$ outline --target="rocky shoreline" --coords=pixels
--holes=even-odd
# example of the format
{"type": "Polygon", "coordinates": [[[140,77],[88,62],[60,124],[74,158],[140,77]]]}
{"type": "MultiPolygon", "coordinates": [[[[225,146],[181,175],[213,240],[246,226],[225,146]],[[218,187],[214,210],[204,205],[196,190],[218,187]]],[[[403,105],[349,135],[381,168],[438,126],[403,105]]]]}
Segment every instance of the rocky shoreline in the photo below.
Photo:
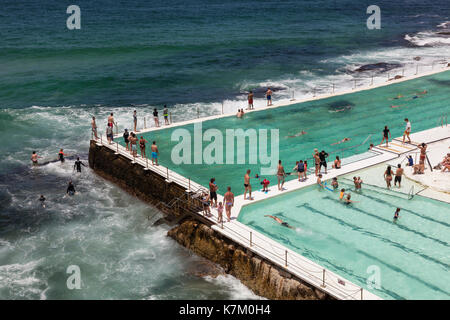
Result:
{"type": "Polygon", "coordinates": [[[188,220],[175,227],[168,232],[169,236],[182,245],[196,254],[209,260],[219,265],[226,273],[235,277],[239,280],[256,294],[270,299],[293,300],[318,300],[335,299],[326,293],[284,271],[277,266],[261,257],[255,255],[250,251],[216,232],[208,226],[194,220],[188,220]]]}

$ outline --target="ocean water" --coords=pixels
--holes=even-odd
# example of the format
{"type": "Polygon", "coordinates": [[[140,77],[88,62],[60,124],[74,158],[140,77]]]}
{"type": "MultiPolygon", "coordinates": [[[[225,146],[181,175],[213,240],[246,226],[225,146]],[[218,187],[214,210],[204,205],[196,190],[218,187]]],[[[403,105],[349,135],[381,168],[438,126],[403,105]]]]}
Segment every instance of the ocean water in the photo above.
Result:
{"type": "Polygon", "coordinates": [[[263,91],[269,85],[274,88],[276,100],[288,100],[294,90],[296,98],[310,95],[312,87],[327,91],[332,80],[340,90],[353,86],[352,79],[386,79],[385,70],[374,70],[368,73],[354,73],[355,69],[365,64],[383,62],[414,70],[417,56],[423,66],[441,62],[449,57],[449,38],[444,34],[450,27],[450,4],[446,1],[380,1],[382,30],[367,30],[366,25],[368,1],[215,1],[195,0],[187,2],[174,0],[158,1],[131,0],[127,1],[75,1],[81,7],[81,30],[66,29],[67,4],[59,1],[3,0],[0,5],[0,129],[3,139],[0,149],[0,299],[91,298],[145,299],[216,298],[258,298],[232,277],[206,278],[192,275],[200,261],[165,236],[167,228],[150,226],[159,213],[153,208],[146,206],[85,168],[81,176],[73,175],[73,159],[62,166],[53,162],[38,168],[31,168],[29,157],[35,149],[45,162],[55,160],[59,149],[87,160],[90,116],[95,115],[101,126],[111,110],[120,124],[131,123],[133,110],[150,115],[151,109],[167,104],[176,121],[203,115],[218,114],[223,101],[226,112],[233,112],[243,104],[245,90],[255,90],[256,105],[262,102],[263,91]],[[73,291],[66,288],[66,270],[69,265],[79,265],[82,277],[82,289],[73,291]],[[68,179],[73,179],[80,194],[70,200],[63,197],[68,179]],[[47,208],[40,208],[37,199],[41,193],[47,197],[47,208]]]}

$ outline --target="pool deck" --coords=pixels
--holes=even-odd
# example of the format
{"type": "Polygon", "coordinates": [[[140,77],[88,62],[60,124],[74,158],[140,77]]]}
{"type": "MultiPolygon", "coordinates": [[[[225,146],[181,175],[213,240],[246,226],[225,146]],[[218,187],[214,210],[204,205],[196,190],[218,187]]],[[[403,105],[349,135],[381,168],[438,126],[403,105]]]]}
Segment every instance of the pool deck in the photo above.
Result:
{"type": "MultiPolygon", "coordinates": [[[[236,196],[231,218],[231,222],[212,225],[213,229],[260,256],[283,268],[290,273],[335,297],[344,300],[381,300],[378,296],[350,282],[331,271],[326,269],[247,226],[237,221],[238,216],[244,206],[316,184],[316,178],[313,174],[304,182],[299,182],[295,179],[285,183],[282,191],[277,189],[276,181],[272,181],[267,194],[260,191],[260,185],[253,185],[254,189],[252,195],[254,200],[244,200],[243,195],[236,196]]],[[[373,148],[377,155],[372,157],[347,164],[343,161],[342,169],[331,169],[331,162],[329,172],[323,175],[323,181],[400,158],[406,154],[418,151],[416,145],[402,144],[402,137],[398,137],[391,142],[388,148],[378,145],[373,148]]],[[[96,141],[98,145],[105,146],[130,159],[133,163],[137,163],[145,168],[156,172],[167,179],[186,187],[190,191],[206,190],[203,186],[182,176],[175,172],[162,166],[153,166],[139,156],[135,158],[118,143],[108,144],[104,135],[96,141]]],[[[441,72],[450,70],[447,64],[444,68],[415,76],[407,77],[368,87],[328,95],[324,95],[302,100],[297,100],[264,108],[246,111],[254,112],[296,104],[364,90],[367,90],[441,72]]],[[[412,143],[432,143],[450,138],[450,126],[443,126],[411,134],[412,143]]],[[[233,116],[233,114],[222,114],[199,119],[195,119],[176,123],[165,126],[142,129],[139,133],[155,131],[210,120],[233,116]]],[[[209,219],[217,223],[217,209],[211,209],[212,215],[209,219]]],[[[217,200],[223,202],[223,197],[219,195],[217,200]]],[[[428,192],[434,193],[439,191],[433,190],[428,192]]],[[[426,196],[425,192],[420,194],[426,196]]]]}
{"type": "MultiPolygon", "coordinates": [[[[436,74],[450,70],[450,64],[445,63],[444,67],[438,66],[433,70],[415,75],[405,76],[399,79],[391,79],[381,83],[374,84],[369,86],[361,87],[351,90],[345,90],[328,94],[319,95],[298,100],[294,99],[287,101],[284,100],[278,103],[274,102],[272,106],[265,106],[261,108],[257,108],[250,110],[246,109],[245,113],[259,112],[265,110],[288,106],[305,102],[319,100],[328,98],[372,89],[402,82],[436,74]]],[[[168,125],[160,125],[159,127],[153,126],[146,128],[139,128],[139,134],[187,125],[205,121],[218,119],[226,117],[236,116],[236,111],[234,113],[215,115],[172,123],[168,125]]],[[[153,123],[153,117],[149,117],[148,123],[153,123]]],[[[121,137],[121,134],[117,134],[113,137],[116,138],[121,137]]],[[[160,124],[164,123],[160,120],[160,124]]]]}

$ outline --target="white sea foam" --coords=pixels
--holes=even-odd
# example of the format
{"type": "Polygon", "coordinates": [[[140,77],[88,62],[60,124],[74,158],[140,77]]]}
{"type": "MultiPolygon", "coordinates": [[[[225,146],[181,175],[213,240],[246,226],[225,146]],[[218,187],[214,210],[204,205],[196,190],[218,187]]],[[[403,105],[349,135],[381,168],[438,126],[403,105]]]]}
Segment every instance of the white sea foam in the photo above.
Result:
{"type": "Polygon", "coordinates": [[[208,281],[215,284],[222,286],[228,289],[230,295],[230,299],[235,300],[259,300],[266,299],[255,294],[248,288],[244,285],[236,278],[229,275],[220,275],[216,277],[207,276],[203,277],[208,281]]]}
{"type": "Polygon", "coordinates": [[[417,46],[423,47],[424,46],[445,46],[450,45],[450,37],[447,35],[441,35],[431,31],[426,31],[424,32],[419,32],[416,34],[411,36],[407,34],[408,35],[405,35],[404,39],[417,46]]]}

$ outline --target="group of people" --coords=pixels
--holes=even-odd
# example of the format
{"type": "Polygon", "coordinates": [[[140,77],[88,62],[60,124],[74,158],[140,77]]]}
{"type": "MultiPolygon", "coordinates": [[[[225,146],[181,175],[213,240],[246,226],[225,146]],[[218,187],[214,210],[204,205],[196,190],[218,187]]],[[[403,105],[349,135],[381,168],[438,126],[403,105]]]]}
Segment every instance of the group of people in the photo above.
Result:
{"type": "MultiPolygon", "coordinates": [[[[246,109],[250,110],[253,110],[254,108],[254,95],[252,91],[250,90],[247,96],[248,108],[246,109]]],[[[267,106],[272,106],[272,97],[273,93],[271,89],[269,87],[265,93],[265,97],[267,101],[267,106]]],[[[242,113],[243,116],[243,109],[241,109],[242,113]]],[[[238,109],[238,113],[239,115],[239,110],[238,109]]],[[[237,116],[239,117],[241,116],[237,116]]]]}
{"type": "Polygon", "coordinates": [[[216,208],[218,213],[218,217],[217,222],[222,224],[223,220],[223,213],[224,207],[226,212],[227,220],[229,223],[231,220],[231,210],[234,205],[234,194],[235,193],[231,192],[231,187],[227,187],[227,192],[224,194],[223,201],[218,203],[217,198],[217,192],[219,188],[215,182],[215,178],[211,178],[209,184],[209,193],[205,191],[201,195],[201,200],[203,208],[203,214],[207,217],[211,217],[211,211],[210,207],[216,208]]]}
{"type": "Polygon", "coordinates": [[[450,171],[450,153],[447,153],[446,156],[444,156],[443,160],[439,163],[433,169],[441,170],[441,172],[450,171]]]}
{"type": "MultiPolygon", "coordinates": [[[[142,158],[147,158],[146,153],[146,145],[148,142],[142,135],[138,141],[138,138],[134,132],[128,132],[128,129],[124,129],[123,137],[126,149],[128,151],[135,157],[137,157],[137,146],[138,142],[142,158]]],[[[151,147],[151,157],[152,165],[158,165],[158,157],[159,151],[155,141],[153,141],[151,147]]]]}

